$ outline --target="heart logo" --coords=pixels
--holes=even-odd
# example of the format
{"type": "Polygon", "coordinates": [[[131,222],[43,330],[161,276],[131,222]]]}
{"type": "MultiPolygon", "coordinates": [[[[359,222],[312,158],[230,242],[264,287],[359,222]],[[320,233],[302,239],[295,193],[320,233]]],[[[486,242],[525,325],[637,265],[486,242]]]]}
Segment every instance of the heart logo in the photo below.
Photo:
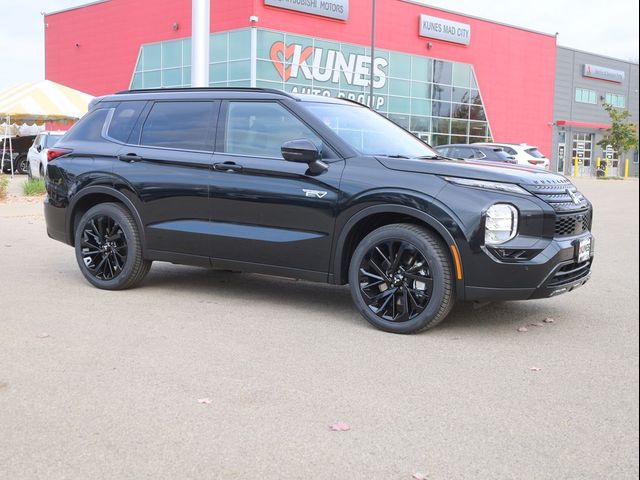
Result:
{"type": "MultiPolygon", "coordinates": [[[[291,76],[292,64],[285,68],[285,63],[292,62],[296,48],[300,46],[296,44],[286,45],[282,41],[278,41],[271,46],[270,53],[270,58],[274,66],[283,80],[287,82],[291,76]]],[[[313,52],[313,47],[307,47],[301,51],[300,57],[297,63],[300,65],[306,61],[313,52]]]]}

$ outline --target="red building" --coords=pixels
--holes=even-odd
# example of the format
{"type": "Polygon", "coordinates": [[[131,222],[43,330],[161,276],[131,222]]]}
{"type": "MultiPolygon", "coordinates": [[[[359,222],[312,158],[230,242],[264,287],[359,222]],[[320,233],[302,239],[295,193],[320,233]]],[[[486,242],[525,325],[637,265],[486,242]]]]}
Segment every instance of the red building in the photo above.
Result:
{"type": "MultiPolygon", "coordinates": [[[[551,143],[556,45],[555,36],[425,6],[408,0],[379,0],[377,4],[374,59],[371,58],[371,0],[211,0],[210,85],[274,87],[286,90],[351,98],[369,104],[369,81],[374,80],[373,106],[381,112],[433,144],[472,142],[492,138],[497,141],[534,144],[549,156],[551,143]]],[[[191,0],[104,0],[45,16],[46,78],[95,95],[102,95],[129,88],[155,88],[190,85],[191,0]]]]}

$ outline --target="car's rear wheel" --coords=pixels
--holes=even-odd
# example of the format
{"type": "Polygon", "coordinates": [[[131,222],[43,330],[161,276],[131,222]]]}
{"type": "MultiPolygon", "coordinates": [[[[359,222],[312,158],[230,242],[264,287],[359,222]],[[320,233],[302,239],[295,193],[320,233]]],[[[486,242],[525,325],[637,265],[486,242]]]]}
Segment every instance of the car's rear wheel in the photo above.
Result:
{"type": "Polygon", "coordinates": [[[434,327],[448,315],[455,301],[451,261],[445,245],[434,234],[420,226],[408,224],[394,224],[378,228],[365,237],[357,247],[352,257],[349,270],[350,289],[355,305],[366,320],[379,329],[395,333],[413,333],[434,327]]]}
{"type": "Polygon", "coordinates": [[[76,258],[81,271],[86,279],[96,287],[109,290],[119,290],[132,287],[141,282],[150,269],[151,262],[143,258],[141,241],[137,226],[129,211],[118,203],[105,203],[93,207],[83,215],[77,224],[75,235],[75,248],[76,258]]]}

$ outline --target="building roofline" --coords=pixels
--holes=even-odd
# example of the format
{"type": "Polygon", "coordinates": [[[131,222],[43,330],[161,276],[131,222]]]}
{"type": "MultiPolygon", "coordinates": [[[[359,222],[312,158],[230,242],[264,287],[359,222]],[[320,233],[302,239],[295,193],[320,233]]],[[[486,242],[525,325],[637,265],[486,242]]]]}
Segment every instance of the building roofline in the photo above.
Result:
{"type": "Polygon", "coordinates": [[[54,11],[50,12],[45,12],[44,15],[45,17],[78,9],[95,5],[107,2],[111,0],[95,0],[93,1],[74,6],[54,11]]]}
{"type": "Polygon", "coordinates": [[[624,63],[631,65],[638,65],[640,63],[629,60],[625,60],[620,58],[607,55],[588,51],[576,48],[563,45],[557,45],[557,48],[561,48],[575,52],[591,55],[599,57],[610,60],[612,60],[624,63]]]}
{"type": "Polygon", "coordinates": [[[545,36],[556,38],[556,34],[549,33],[520,26],[494,20],[483,17],[467,14],[460,12],[428,4],[419,0],[400,0],[404,2],[412,4],[460,16],[495,24],[520,30],[545,36]]]}

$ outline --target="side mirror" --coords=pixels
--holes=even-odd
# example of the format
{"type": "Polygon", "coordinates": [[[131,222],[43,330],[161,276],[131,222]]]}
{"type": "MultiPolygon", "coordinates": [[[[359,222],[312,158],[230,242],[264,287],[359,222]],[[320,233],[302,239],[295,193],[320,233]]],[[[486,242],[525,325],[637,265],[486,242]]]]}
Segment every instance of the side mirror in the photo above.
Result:
{"type": "Polygon", "coordinates": [[[36,148],[37,151],[40,152],[42,151],[42,147],[41,145],[37,145],[36,148]]]}
{"type": "Polygon", "coordinates": [[[320,160],[321,155],[315,144],[309,140],[304,138],[285,142],[281,148],[282,155],[285,160],[300,163],[304,163],[308,164],[310,174],[318,174],[322,173],[328,169],[328,166],[320,160]]]}

